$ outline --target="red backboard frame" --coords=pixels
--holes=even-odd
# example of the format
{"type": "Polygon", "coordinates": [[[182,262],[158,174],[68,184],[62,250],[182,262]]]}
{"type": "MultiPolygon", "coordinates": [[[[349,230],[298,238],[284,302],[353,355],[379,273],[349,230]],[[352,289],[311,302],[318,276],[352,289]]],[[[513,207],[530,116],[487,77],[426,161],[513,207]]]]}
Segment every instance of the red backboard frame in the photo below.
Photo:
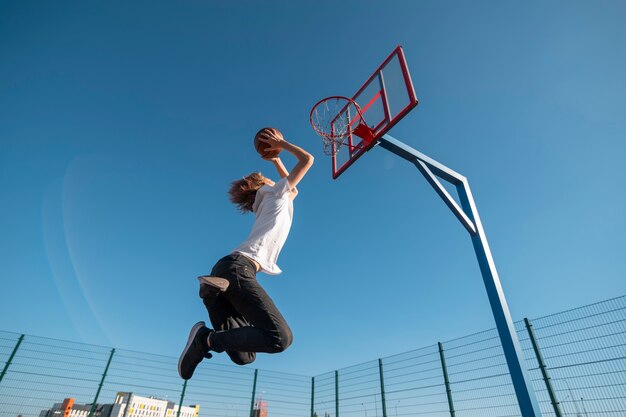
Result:
{"type": "Polygon", "coordinates": [[[385,134],[410,111],[417,106],[418,102],[402,46],[397,46],[394,50],[373,73],[352,98],[361,108],[364,122],[355,128],[342,146],[347,146],[348,160],[339,163],[336,155],[332,155],[332,175],[335,180],[359,158],[376,144],[378,139],[385,134]],[[388,92],[386,86],[383,71],[393,59],[397,59],[400,67],[402,80],[408,96],[408,103],[399,110],[394,112],[390,109],[388,92]],[[368,121],[367,112],[380,99],[384,115],[382,120],[368,121]],[[378,82],[380,89],[371,97],[366,97],[364,103],[361,96],[374,82],[378,82]]]}

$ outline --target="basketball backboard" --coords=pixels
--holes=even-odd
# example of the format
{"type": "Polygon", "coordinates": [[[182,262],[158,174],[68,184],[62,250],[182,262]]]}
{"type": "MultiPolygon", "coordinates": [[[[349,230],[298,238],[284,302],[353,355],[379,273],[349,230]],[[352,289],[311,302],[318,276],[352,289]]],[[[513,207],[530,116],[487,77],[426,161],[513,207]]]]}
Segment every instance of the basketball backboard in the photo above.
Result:
{"type": "MultiPolygon", "coordinates": [[[[346,120],[348,125],[353,125],[341,139],[332,143],[332,173],[333,179],[337,178],[353,163],[376,144],[378,139],[386,133],[400,120],[418,104],[406,60],[401,46],[397,46],[394,50],[373,73],[351,98],[352,102],[357,104],[360,111],[359,117],[354,117],[354,105],[347,104],[337,112],[343,117],[336,117],[330,120],[330,131],[335,130],[333,124],[337,124],[337,130],[345,130],[346,120]]],[[[344,102],[349,103],[350,96],[344,102]]]]}

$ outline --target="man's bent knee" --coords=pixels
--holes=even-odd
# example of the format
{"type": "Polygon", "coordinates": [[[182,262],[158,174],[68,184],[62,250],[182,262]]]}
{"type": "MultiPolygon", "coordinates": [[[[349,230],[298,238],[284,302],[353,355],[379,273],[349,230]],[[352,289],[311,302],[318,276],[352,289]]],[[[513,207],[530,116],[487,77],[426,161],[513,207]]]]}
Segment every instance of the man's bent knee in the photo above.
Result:
{"type": "Polygon", "coordinates": [[[280,328],[274,336],[274,344],[275,352],[273,353],[278,353],[283,351],[287,349],[291,345],[293,341],[293,335],[291,329],[286,325],[280,328]]]}
{"type": "Polygon", "coordinates": [[[237,352],[228,351],[226,352],[233,363],[243,366],[251,363],[255,361],[256,355],[254,352],[237,352]]]}

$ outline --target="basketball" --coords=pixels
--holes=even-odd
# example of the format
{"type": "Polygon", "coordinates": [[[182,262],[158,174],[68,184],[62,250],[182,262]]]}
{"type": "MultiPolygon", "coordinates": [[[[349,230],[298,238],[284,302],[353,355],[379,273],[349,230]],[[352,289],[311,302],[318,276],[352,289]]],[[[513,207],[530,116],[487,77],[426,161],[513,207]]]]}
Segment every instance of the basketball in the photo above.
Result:
{"type": "Polygon", "coordinates": [[[272,151],[266,151],[266,149],[271,146],[267,143],[263,142],[259,139],[260,134],[267,131],[271,131],[281,137],[283,136],[279,131],[273,128],[263,128],[255,135],[254,142],[254,146],[256,150],[262,157],[267,158],[274,158],[278,156],[281,150],[281,149],[276,150],[272,151]]]}

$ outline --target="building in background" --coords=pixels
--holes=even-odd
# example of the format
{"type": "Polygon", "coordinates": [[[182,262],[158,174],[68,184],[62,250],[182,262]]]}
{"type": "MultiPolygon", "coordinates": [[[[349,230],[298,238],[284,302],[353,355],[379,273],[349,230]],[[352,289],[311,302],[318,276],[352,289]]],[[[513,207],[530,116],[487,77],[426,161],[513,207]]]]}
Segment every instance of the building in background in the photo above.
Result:
{"type": "MultiPolygon", "coordinates": [[[[93,415],[90,417],[198,417],[200,407],[198,405],[186,406],[181,407],[179,416],[179,406],[172,401],[164,400],[152,396],[148,397],[138,396],[131,392],[118,392],[113,404],[96,405],[93,415]]],[[[63,402],[54,404],[52,408],[48,410],[42,410],[39,417],[89,417],[92,405],[88,404],[82,405],[76,404],[74,398],[66,398],[63,402]]]]}
{"type": "Polygon", "coordinates": [[[266,417],[268,416],[267,407],[267,402],[265,401],[261,398],[261,399],[256,400],[253,409],[253,417],[266,417]]]}
{"type": "Polygon", "coordinates": [[[108,417],[198,417],[199,409],[199,405],[185,406],[181,407],[180,412],[180,416],[178,414],[179,406],[171,401],[159,399],[155,397],[144,397],[136,395],[131,392],[118,392],[110,414],[108,417]]]}
{"type": "MultiPolygon", "coordinates": [[[[55,403],[51,409],[40,411],[40,417],[86,417],[88,416],[92,406],[91,404],[85,404],[83,405],[75,404],[75,398],[66,398],[62,403],[55,403]]],[[[103,405],[99,405],[97,403],[92,417],[109,417],[112,406],[111,404],[103,405]]]]}

